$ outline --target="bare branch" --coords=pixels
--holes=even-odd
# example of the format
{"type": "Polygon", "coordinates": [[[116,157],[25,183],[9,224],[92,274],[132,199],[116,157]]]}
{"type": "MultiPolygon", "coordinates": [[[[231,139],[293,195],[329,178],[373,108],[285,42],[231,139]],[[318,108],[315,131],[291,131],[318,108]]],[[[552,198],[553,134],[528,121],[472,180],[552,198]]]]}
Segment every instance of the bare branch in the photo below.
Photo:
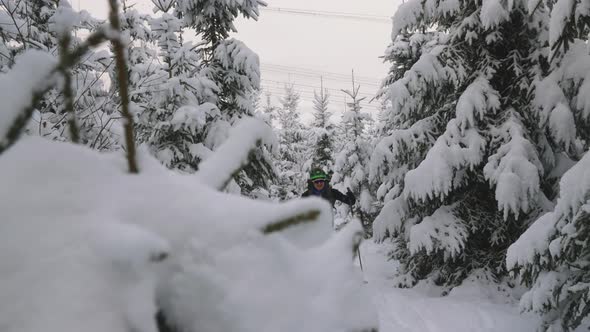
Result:
{"type": "MultiPolygon", "coordinates": [[[[75,102],[75,105],[77,105],[79,101],[97,82],[101,80],[102,76],[107,72],[110,67],[114,62],[114,60],[113,59],[103,70],[85,89],[85,90],[80,93],[75,102]]],[[[83,81],[86,82],[86,76],[83,81]]]]}
{"type": "MultiPolygon", "coordinates": [[[[74,108],[71,71],[69,67],[61,67],[60,70],[64,79],[64,84],[63,91],[65,106],[65,111],[67,115],[71,142],[78,144],[80,140],[80,135],[76,119],[76,116],[74,108]]],[[[66,33],[61,36],[60,43],[61,61],[65,63],[64,59],[68,57],[69,51],[69,47],[71,40],[69,33],[66,33]]]]}

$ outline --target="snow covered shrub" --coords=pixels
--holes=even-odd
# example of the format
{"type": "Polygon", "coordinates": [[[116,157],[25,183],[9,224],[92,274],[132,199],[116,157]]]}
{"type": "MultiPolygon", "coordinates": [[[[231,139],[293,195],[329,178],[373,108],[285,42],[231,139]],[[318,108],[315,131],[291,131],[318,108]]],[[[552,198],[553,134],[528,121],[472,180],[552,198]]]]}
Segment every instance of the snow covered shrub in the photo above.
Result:
{"type": "MultiPolygon", "coordinates": [[[[165,168],[145,151],[135,155],[128,96],[127,71],[116,12],[116,1],[112,0],[111,31],[101,28],[80,46],[58,60],[45,52],[32,50],[19,57],[11,70],[0,75],[0,97],[3,101],[0,126],[0,329],[7,332],[66,331],[158,332],[157,321],[185,332],[258,331],[317,332],[376,331],[376,316],[369,296],[353,263],[361,237],[361,225],[355,223],[333,234],[330,205],[318,198],[293,201],[284,204],[256,201],[222,192],[237,171],[245,166],[252,150],[273,140],[273,134],[268,126],[253,119],[242,119],[229,130],[227,139],[201,163],[196,174],[182,175],[165,168]],[[125,124],[126,158],[118,153],[100,153],[83,146],[29,137],[18,141],[37,104],[58,81],[56,77],[77,64],[89,47],[111,38],[117,62],[117,75],[125,124]]],[[[186,109],[176,113],[191,118],[194,112],[186,109]]]]}
{"type": "Polygon", "coordinates": [[[248,147],[253,147],[259,135],[270,131],[256,123],[251,123],[238,131],[204,163],[200,171],[192,175],[179,175],[166,169],[144,152],[140,157],[140,174],[125,175],[125,161],[120,154],[103,154],[66,143],[54,143],[35,138],[23,139],[0,157],[0,216],[1,220],[0,253],[0,325],[5,332],[19,332],[71,330],[126,332],[130,330],[156,332],[156,311],[161,312],[166,324],[179,331],[257,331],[316,332],[371,331],[376,327],[377,319],[359,271],[353,264],[354,247],[362,227],[357,223],[333,234],[331,227],[331,212],[328,204],[316,198],[279,204],[252,200],[218,191],[231,177],[232,169],[246,160],[248,147]],[[54,163],[56,155],[67,163],[54,163]]]}
{"type": "Polygon", "coordinates": [[[474,269],[485,269],[499,277],[507,273],[504,260],[507,249],[542,211],[551,205],[549,200],[555,197],[555,178],[561,166],[556,160],[577,159],[587,146],[586,134],[579,131],[588,125],[580,106],[584,97],[581,86],[588,72],[581,52],[574,55],[576,41],[567,55],[556,57],[550,65],[548,29],[549,13],[543,2],[531,9],[526,1],[502,2],[491,0],[480,3],[447,1],[414,1],[402,4],[394,17],[393,42],[387,57],[392,63],[389,77],[384,82],[383,96],[388,100],[379,128],[383,137],[372,154],[370,170],[371,181],[380,186],[376,194],[384,206],[374,224],[375,239],[379,241],[391,236],[398,245],[394,256],[402,261],[403,285],[412,285],[420,279],[431,278],[442,284],[457,285],[474,269]]]}

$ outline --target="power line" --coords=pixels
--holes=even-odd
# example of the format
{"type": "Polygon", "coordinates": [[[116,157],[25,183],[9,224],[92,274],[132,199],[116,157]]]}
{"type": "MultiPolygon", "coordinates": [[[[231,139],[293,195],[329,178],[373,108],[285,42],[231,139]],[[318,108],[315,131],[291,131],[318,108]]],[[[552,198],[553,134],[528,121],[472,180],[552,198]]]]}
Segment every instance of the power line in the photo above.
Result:
{"type": "MultiPolygon", "coordinates": [[[[343,76],[349,78],[350,76],[349,74],[345,74],[333,72],[319,70],[308,68],[293,66],[270,63],[263,62],[260,66],[272,67],[285,68],[291,70],[295,70],[307,72],[311,73],[315,73],[320,72],[329,75],[339,76],[343,76]]],[[[362,78],[372,80],[376,78],[365,76],[359,76],[359,78],[362,78]]]]}
{"type": "MultiPolygon", "coordinates": [[[[309,85],[293,83],[291,82],[277,81],[261,80],[262,85],[282,91],[284,91],[285,85],[293,85],[297,92],[301,91],[309,93],[313,95],[315,92],[319,92],[319,87],[309,85]]],[[[327,88],[323,89],[328,91],[331,95],[341,94],[345,95],[343,91],[347,89],[327,88]]],[[[359,94],[360,96],[365,97],[369,97],[371,98],[375,96],[373,93],[364,92],[359,94]]]]}
{"type": "MultiPolygon", "coordinates": [[[[308,81],[314,80],[318,80],[322,78],[326,81],[336,82],[343,86],[347,86],[351,85],[351,80],[349,79],[336,78],[328,76],[316,75],[312,75],[293,72],[284,71],[276,70],[262,70],[268,72],[275,74],[280,74],[285,75],[289,77],[299,77],[308,81]]],[[[362,81],[356,81],[357,85],[360,85],[364,87],[368,87],[372,90],[379,90],[382,86],[379,84],[370,82],[362,81]]],[[[263,78],[264,77],[268,76],[263,74],[263,78]]]]}
{"type": "MultiPolygon", "coordinates": [[[[333,77],[342,80],[350,81],[350,75],[346,74],[324,71],[317,70],[306,68],[291,66],[282,65],[267,63],[261,63],[261,70],[276,71],[300,74],[300,72],[303,76],[322,77],[326,78],[333,77]]],[[[380,86],[381,79],[365,76],[355,76],[355,80],[366,83],[367,84],[380,86]]]]}
{"type": "MultiPolygon", "coordinates": [[[[281,94],[284,94],[284,89],[282,85],[275,84],[271,85],[267,84],[262,84],[262,87],[267,89],[271,89],[281,94]]],[[[313,98],[314,96],[314,91],[310,89],[304,89],[300,90],[296,90],[295,92],[299,94],[307,94],[311,97],[313,98]]],[[[374,96],[370,94],[360,94],[359,93],[360,97],[365,97],[366,99],[364,100],[369,100],[374,96]]],[[[342,96],[347,96],[340,90],[333,89],[334,91],[342,93],[342,96]]]]}
{"type": "MultiPolygon", "coordinates": [[[[340,86],[347,88],[350,88],[351,80],[339,79],[336,78],[317,75],[308,75],[297,73],[288,72],[282,71],[277,71],[269,70],[273,75],[264,75],[261,77],[266,77],[268,76],[273,77],[281,74],[289,77],[291,81],[293,77],[298,78],[307,82],[314,81],[322,79],[327,82],[333,82],[340,86]]],[[[355,82],[362,87],[365,87],[367,90],[376,91],[380,90],[381,86],[380,84],[371,83],[362,81],[355,82]]]]}
{"type": "Polygon", "coordinates": [[[262,7],[261,9],[265,11],[269,11],[277,13],[286,14],[303,15],[307,16],[326,17],[340,19],[346,19],[350,20],[363,21],[385,23],[391,23],[391,19],[386,16],[370,15],[366,14],[350,13],[343,12],[325,11],[316,10],[300,9],[291,8],[269,7],[262,7]]]}
{"type": "MultiPolygon", "coordinates": [[[[298,87],[310,88],[314,91],[318,90],[318,91],[322,89],[321,87],[317,86],[303,84],[280,81],[263,79],[262,82],[263,83],[267,82],[278,86],[291,85],[298,87]]],[[[339,93],[343,93],[341,89],[323,87],[323,90],[326,90],[339,93]]],[[[359,93],[360,96],[364,96],[372,98],[376,95],[369,93],[359,93]]]]}
{"type": "MultiPolygon", "coordinates": [[[[269,71],[276,75],[280,74],[287,76],[291,79],[294,77],[307,82],[314,80],[318,80],[322,78],[327,82],[335,82],[338,86],[342,86],[346,89],[350,89],[351,81],[349,80],[337,79],[329,77],[321,76],[304,75],[300,74],[281,71],[269,71]]],[[[372,83],[364,82],[363,81],[359,82],[355,82],[362,87],[364,87],[368,90],[373,91],[377,91],[380,89],[380,85],[372,83]]],[[[263,75],[263,77],[268,77],[266,76],[274,77],[275,75],[263,75]]],[[[267,78],[263,78],[264,81],[267,78]]]]}

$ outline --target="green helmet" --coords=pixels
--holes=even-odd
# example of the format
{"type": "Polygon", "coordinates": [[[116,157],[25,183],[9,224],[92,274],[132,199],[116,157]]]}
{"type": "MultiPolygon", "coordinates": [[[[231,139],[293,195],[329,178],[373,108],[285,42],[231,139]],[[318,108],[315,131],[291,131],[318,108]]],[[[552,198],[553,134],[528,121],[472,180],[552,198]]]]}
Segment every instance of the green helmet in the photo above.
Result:
{"type": "Polygon", "coordinates": [[[321,179],[323,180],[327,180],[328,178],[327,174],[324,171],[320,169],[314,169],[312,170],[311,170],[309,179],[312,181],[321,179]]]}

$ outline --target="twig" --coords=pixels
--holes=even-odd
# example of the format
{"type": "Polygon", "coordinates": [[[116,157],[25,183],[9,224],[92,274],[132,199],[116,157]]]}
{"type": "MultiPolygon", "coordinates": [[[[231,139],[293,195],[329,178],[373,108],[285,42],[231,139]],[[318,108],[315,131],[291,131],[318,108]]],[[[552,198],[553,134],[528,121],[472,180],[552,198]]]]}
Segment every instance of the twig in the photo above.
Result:
{"type": "MultiPolygon", "coordinates": [[[[95,139],[91,145],[91,148],[95,148],[96,144],[101,136],[103,131],[104,131],[111,121],[112,120],[114,119],[110,118],[109,118],[104,125],[101,126],[101,128],[98,133],[95,139]]],[[[102,123],[102,118],[101,121],[102,123]]]]}
{"type": "MultiPolygon", "coordinates": [[[[133,119],[129,109],[129,102],[127,70],[124,54],[124,46],[120,39],[120,36],[116,36],[110,39],[113,45],[116,61],[118,83],[121,101],[121,112],[124,118],[125,138],[129,171],[131,173],[137,173],[139,172],[137,164],[133,128],[133,119]]],[[[118,4],[117,0],[109,0],[110,10],[109,18],[112,29],[118,33],[120,33],[120,22],[118,14],[118,4]]]]}
{"type": "MultiPolygon", "coordinates": [[[[106,65],[102,72],[86,87],[84,91],[82,91],[76,99],[75,104],[77,105],[79,101],[97,82],[101,80],[102,76],[107,72],[110,67],[114,62],[115,61],[111,61],[108,65],[106,65]]],[[[87,78],[86,77],[83,80],[85,83],[87,78]]]]}
{"type": "Polygon", "coordinates": [[[2,4],[5,8],[14,24],[14,28],[15,27],[23,45],[23,47],[26,51],[27,47],[27,42],[24,36],[21,31],[19,26],[14,16],[15,13],[19,6],[21,1],[19,1],[15,4],[14,8],[15,9],[11,11],[9,7],[11,7],[3,0],[2,0],[2,4]]]}

